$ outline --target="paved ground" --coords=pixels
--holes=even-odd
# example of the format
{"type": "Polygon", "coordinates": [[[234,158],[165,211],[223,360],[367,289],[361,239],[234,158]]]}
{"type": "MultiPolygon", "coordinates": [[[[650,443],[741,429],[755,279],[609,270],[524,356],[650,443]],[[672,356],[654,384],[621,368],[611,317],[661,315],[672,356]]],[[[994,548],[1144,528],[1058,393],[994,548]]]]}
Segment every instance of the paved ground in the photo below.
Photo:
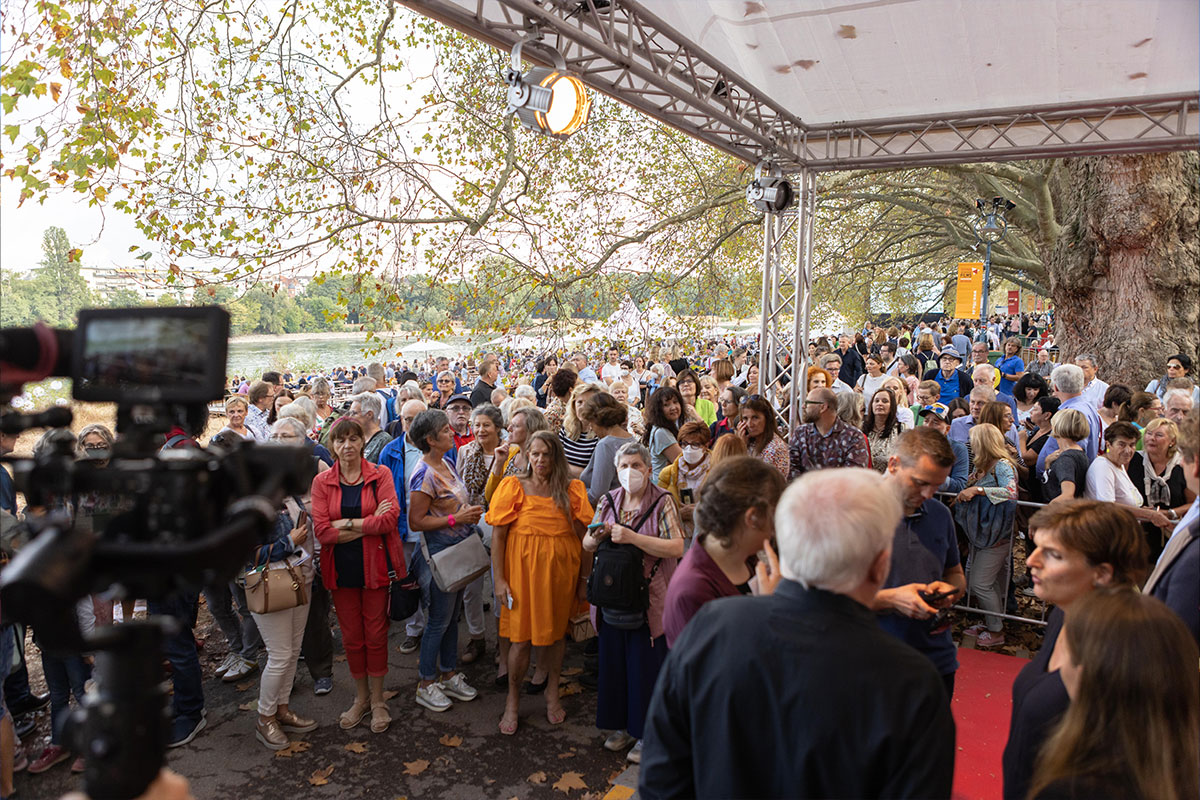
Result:
{"type": "MultiPolygon", "coordinates": [[[[623,755],[606,752],[594,723],[596,694],[569,677],[563,704],[569,715],[561,726],[551,726],[544,717],[544,703],[540,695],[523,697],[520,729],[515,737],[500,736],[496,726],[504,705],[503,693],[492,687],[494,643],[490,641],[487,659],[464,669],[470,683],[482,691],[477,699],[438,715],[414,704],[417,654],[400,654],[396,648],[403,636],[399,626],[392,626],[388,688],[398,693],[389,703],[394,721],[389,731],[375,736],[365,724],[347,732],[337,726],[337,716],[352,702],[352,685],[343,660],[334,663],[334,692],[321,698],[312,695],[312,681],[301,662],[292,705],[301,714],[315,716],[322,725],[316,732],[296,736],[309,747],[288,757],[278,757],[253,738],[258,676],[232,686],[210,678],[205,684],[208,727],[189,745],[169,752],[169,766],[191,779],[194,794],[202,800],[324,798],[386,800],[403,797],[478,800],[494,798],[602,798],[627,765],[623,755]]],[[[79,785],[65,763],[40,776],[17,775],[17,798],[54,798],[79,785]]],[[[202,611],[201,632],[208,640],[201,658],[207,674],[225,655],[224,640],[202,611]]],[[[583,667],[582,645],[568,645],[565,670],[574,673],[583,667]]],[[[30,739],[48,734],[48,714],[42,711],[39,732],[30,739]]]]}

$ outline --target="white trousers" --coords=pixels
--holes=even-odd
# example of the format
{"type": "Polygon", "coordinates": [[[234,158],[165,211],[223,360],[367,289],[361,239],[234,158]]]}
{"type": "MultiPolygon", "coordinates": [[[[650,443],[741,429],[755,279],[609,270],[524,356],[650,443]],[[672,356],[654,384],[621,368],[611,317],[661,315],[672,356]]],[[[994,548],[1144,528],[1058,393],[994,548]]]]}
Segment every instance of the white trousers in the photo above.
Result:
{"type": "Polygon", "coordinates": [[[308,615],[309,607],[308,603],[304,605],[267,614],[252,614],[267,649],[267,663],[261,674],[258,713],[264,716],[274,716],[279,705],[288,705],[296,671],[308,615]]]}

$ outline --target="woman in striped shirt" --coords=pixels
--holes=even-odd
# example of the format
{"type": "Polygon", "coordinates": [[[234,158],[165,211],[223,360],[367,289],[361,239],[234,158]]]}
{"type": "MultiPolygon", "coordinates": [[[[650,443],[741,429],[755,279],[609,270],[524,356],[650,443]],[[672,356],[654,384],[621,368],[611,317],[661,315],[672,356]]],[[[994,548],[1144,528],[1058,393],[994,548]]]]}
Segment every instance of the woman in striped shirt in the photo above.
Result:
{"type": "Polygon", "coordinates": [[[557,432],[565,451],[572,478],[579,478],[588,464],[596,447],[598,440],[581,418],[581,412],[586,402],[594,393],[605,391],[595,384],[580,383],[575,387],[568,402],[562,426],[557,432]]]}

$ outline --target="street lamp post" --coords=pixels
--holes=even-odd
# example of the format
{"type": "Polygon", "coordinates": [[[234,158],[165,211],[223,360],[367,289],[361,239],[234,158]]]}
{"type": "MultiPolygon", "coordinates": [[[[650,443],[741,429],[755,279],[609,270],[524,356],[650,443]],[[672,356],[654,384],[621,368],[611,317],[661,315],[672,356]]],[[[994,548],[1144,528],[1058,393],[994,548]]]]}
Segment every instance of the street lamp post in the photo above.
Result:
{"type": "Polygon", "coordinates": [[[982,295],[982,307],[980,313],[981,322],[985,327],[990,316],[989,301],[989,288],[992,244],[1000,242],[1005,236],[1007,231],[1006,213],[1015,207],[1015,203],[997,195],[992,199],[990,213],[984,199],[980,198],[975,201],[979,216],[973,221],[973,230],[978,241],[985,245],[985,256],[982,295]]]}

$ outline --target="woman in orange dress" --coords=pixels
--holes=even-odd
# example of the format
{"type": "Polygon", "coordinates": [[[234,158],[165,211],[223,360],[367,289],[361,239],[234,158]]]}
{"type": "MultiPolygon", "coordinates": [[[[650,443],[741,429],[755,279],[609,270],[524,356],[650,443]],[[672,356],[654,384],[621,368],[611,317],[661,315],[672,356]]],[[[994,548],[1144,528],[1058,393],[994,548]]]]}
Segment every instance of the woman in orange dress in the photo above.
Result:
{"type": "Polygon", "coordinates": [[[552,724],[560,724],[566,716],[559,697],[559,681],[568,624],[572,611],[584,598],[592,559],[583,557],[582,540],[593,514],[583,482],[571,478],[564,450],[555,433],[541,430],[531,436],[527,449],[529,466],[523,475],[508,476],[500,483],[491,499],[486,521],[493,526],[492,552],[494,589],[500,610],[499,634],[511,642],[508,657],[508,693],[505,711],[498,726],[502,734],[513,735],[517,728],[522,681],[529,666],[531,647],[540,647],[539,665],[548,671],[545,693],[547,720],[552,724]]]}

